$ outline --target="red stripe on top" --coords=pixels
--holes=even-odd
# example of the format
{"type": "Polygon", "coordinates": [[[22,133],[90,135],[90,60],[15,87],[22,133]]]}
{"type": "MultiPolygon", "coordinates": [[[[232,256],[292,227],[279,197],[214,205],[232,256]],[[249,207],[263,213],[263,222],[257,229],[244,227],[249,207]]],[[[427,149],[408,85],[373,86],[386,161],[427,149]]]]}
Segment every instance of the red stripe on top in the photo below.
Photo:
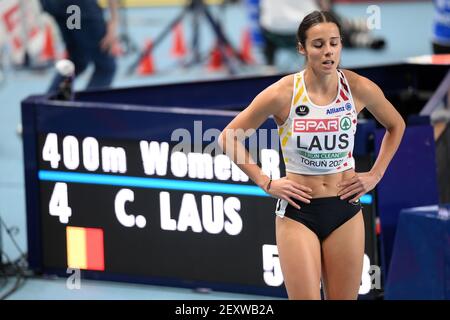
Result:
{"type": "Polygon", "coordinates": [[[348,87],[344,82],[343,86],[346,92],[349,93],[349,91],[348,87]]]}
{"type": "Polygon", "coordinates": [[[341,90],[340,95],[345,102],[346,100],[347,102],[348,98],[345,94],[343,90],[341,90]]]}
{"type": "Polygon", "coordinates": [[[105,271],[104,262],[104,235],[102,229],[86,228],[86,243],[87,269],[92,270],[105,271]]]}
{"type": "Polygon", "coordinates": [[[350,92],[348,87],[345,81],[345,77],[344,73],[340,70],[337,71],[339,71],[339,75],[340,81],[342,85],[342,86],[347,94],[349,94],[349,92],[350,92]]]}
{"type": "Polygon", "coordinates": [[[349,94],[349,91],[348,87],[345,82],[342,74],[342,78],[341,76],[340,80],[343,87],[347,94],[348,92],[349,94]]]}

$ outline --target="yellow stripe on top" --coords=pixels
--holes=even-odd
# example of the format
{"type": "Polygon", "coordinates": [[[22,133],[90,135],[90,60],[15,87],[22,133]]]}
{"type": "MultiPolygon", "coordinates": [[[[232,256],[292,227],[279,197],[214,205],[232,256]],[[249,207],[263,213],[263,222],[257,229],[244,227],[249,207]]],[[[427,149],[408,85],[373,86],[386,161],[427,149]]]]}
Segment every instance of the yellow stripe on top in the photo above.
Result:
{"type": "Polygon", "coordinates": [[[69,268],[80,269],[87,269],[86,234],[85,229],[77,227],[67,227],[66,231],[67,241],[67,259],[69,268]]]}
{"type": "MultiPolygon", "coordinates": [[[[294,101],[294,105],[297,105],[298,102],[302,96],[304,92],[304,87],[302,83],[301,85],[301,86],[296,95],[295,96],[294,101]]],[[[298,84],[299,82],[300,84],[302,79],[300,75],[298,78],[298,84]]]]}
{"type": "Polygon", "coordinates": [[[289,131],[282,140],[282,147],[285,147],[290,137],[292,136],[292,132],[290,131],[289,131]]]}

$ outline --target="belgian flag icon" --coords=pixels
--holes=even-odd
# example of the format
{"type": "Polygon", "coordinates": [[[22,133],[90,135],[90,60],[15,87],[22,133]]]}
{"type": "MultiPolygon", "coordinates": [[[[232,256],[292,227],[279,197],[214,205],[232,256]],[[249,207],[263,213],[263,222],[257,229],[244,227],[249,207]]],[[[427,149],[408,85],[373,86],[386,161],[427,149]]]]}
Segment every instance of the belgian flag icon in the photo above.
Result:
{"type": "Polygon", "coordinates": [[[69,226],[66,228],[67,246],[67,263],[69,268],[78,269],[89,270],[104,271],[104,235],[102,229],[94,228],[73,227],[69,226]]]}

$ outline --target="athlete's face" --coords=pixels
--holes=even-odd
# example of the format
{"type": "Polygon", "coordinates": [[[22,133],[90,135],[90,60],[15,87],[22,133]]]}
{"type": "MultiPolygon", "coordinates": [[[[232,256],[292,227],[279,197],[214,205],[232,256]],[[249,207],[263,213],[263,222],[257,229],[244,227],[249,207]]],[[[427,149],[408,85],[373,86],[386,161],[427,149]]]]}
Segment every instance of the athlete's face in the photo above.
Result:
{"type": "Polygon", "coordinates": [[[334,73],[340,61],[340,55],[342,47],[340,34],[337,26],[335,23],[327,22],[323,22],[315,25],[309,28],[306,33],[306,42],[305,44],[306,48],[300,45],[300,53],[306,57],[308,65],[318,72],[329,74],[334,73]]]}

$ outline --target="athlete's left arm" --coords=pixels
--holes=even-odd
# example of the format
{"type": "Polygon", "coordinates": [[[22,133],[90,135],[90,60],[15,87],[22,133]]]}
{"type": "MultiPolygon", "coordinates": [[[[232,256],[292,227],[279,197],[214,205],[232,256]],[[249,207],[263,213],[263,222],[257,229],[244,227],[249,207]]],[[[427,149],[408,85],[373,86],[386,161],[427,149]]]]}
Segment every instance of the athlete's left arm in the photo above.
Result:
{"type": "Polygon", "coordinates": [[[354,202],[377,185],[383,176],[388,166],[399,146],[405,129],[405,123],[401,116],[392,104],[387,100],[382,91],[377,85],[368,79],[357,75],[359,79],[358,84],[352,89],[352,93],[375,118],[378,122],[386,128],[386,132],[384,136],[378,156],[370,172],[358,173],[350,179],[345,180],[339,183],[340,191],[338,194],[343,199],[351,197],[350,202],[354,202]]]}

